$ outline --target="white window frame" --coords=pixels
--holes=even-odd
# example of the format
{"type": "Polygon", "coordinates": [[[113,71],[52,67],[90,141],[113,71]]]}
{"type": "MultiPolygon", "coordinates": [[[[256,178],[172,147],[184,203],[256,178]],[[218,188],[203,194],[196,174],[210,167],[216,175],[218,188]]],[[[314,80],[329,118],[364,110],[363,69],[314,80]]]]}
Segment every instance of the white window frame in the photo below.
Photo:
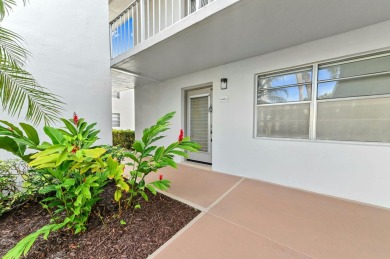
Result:
{"type": "Polygon", "coordinates": [[[311,126],[312,120],[312,101],[317,91],[314,91],[314,74],[315,72],[313,63],[312,65],[307,65],[296,67],[278,70],[265,73],[260,73],[255,75],[255,104],[254,111],[255,109],[254,137],[261,139],[271,139],[292,140],[304,140],[302,141],[312,140],[312,124],[311,126]],[[289,105],[292,104],[310,104],[309,127],[309,134],[308,139],[304,138],[299,138],[277,137],[273,137],[257,136],[257,122],[258,114],[257,114],[259,106],[266,106],[279,105],[277,106],[285,105],[289,105]],[[283,75],[291,73],[294,73],[302,71],[305,71],[309,69],[312,73],[312,91],[311,100],[305,101],[298,101],[282,103],[261,104],[257,104],[258,82],[258,77],[266,77],[283,75]]]}
{"type": "MultiPolygon", "coordinates": [[[[254,116],[253,135],[254,139],[267,140],[295,141],[312,142],[347,143],[349,144],[380,145],[390,146],[390,142],[353,141],[347,140],[324,140],[316,138],[317,114],[317,104],[323,102],[328,102],[344,100],[372,99],[379,98],[390,98],[390,94],[382,94],[363,96],[348,97],[329,99],[317,99],[318,83],[320,82],[318,79],[318,73],[319,67],[323,67],[349,63],[366,60],[387,56],[390,56],[389,50],[382,52],[375,52],[364,55],[356,55],[346,58],[342,58],[320,62],[314,62],[309,64],[281,69],[260,73],[254,74],[254,116]],[[290,102],[285,104],[298,103],[303,103],[310,102],[309,131],[309,138],[307,139],[283,137],[279,137],[257,136],[257,127],[258,107],[268,105],[279,105],[277,104],[257,104],[258,82],[258,78],[261,77],[274,76],[286,74],[290,72],[297,72],[308,68],[312,66],[312,95],[310,101],[290,102]]],[[[390,74],[390,70],[385,72],[380,72],[374,74],[376,75],[383,75],[390,74]]],[[[363,77],[364,79],[367,75],[352,76],[355,78],[363,77]]]]}

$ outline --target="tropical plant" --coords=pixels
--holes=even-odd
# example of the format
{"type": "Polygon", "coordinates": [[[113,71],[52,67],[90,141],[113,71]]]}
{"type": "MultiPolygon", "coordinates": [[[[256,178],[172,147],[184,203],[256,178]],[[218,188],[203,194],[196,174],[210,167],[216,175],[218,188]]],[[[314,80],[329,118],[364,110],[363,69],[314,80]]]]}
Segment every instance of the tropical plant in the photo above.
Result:
{"type": "Polygon", "coordinates": [[[24,238],[3,257],[6,258],[19,258],[22,254],[26,255],[37,238],[42,235],[46,238],[53,231],[65,228],[76,234],[86,230],[86,224],[93,206],[99,199],[99,195],[111,177],[117,179],[116,183],[120,185],[124,165],[120,165],[117,161],[109,157],[105,157],[106,162],[102,160],[106,149],[99,147],[92,147],[97,138],[99,131],[94,129],[95,123],[89,125],[75,114],[72,120],[61,119],[64,124],[65,128],[56,128],[45,126],[44,130],[52,143],[45,142],[40,144],[36,132],[28,131],[30,135],[24,136],[21,130],[12,125],[12,129],[8,129],[14,143],[34,143],[35,147],[42,150],[34,154],[26,155],[20,150],[16,153],[29,160],[29,166],[46,177],[50,176],[47,186],[39,192],[47,197],[41,201],[42,206],[50,212],[53,224],[47,225],[24,238]],[[109,170],[115,168],[114,172],[109,170]],[[19,132],[15,135],[14,131],[19,132]]]}
{"type": "Polygon", "coordinates": [[[156,172],[163,167],[170,166],[176,168],[177,166],[174,160],[175,155],[184,157],[188,157],[188,155],[185,151],[197,152],[200,148],[200,145],[194,142],[191,142],[189,137],[184,137],[183,129],[181,130],[177,141],[166,147],[162,146],[159,147],[153,144],[166,136],[160,135],[169,129],[169,122],[173,117],[176,112],[171,112],[159,119],[155,125],[145,129],[141,140],[136,140],[132,147],[133,151],[124,153],[125,157],[129,158],[133,161],[126,164],[131,168],[129,178],[127,181],[129,188],[125,185],[117,185],[118,188],[115,194],[115,200],[119,202],[122,196],[122,190],[128,192],[126,207],[140,208],[140,205],[135,198],[139,195],[148,202],[148,197],[146,191],[147,188],[151,193],[155,195],[157,189],[165,191],[170,187],[170,181],[165,179],[160,175],[159,180],[148,183],[145,182],[145,177],[152,172],[156,172]]]}
{"type": "Polygon", "coordinates": [[[26,255],[38,237],[42,235],[46,239],[51,232],[64,228],[70,230],[75,234],[85,231],[87,222],[93,206],[99,199],[99,195],[110,179],[114,180],[117,188],[113,197],[119,204],[119,212],[121,212],[121,199],[127,198],[125,207],[140,208],[137,198],[141,197],[148,202],[147,190],[156,195],[156,189],[167,190],[170,186],[170,181],[165,179],[161,174],[159,180],[148,183],[145,182],[145,178],[148,174],[166,166],[178,167],[174,160],[174,155],[187,157],[186,150],[196,152],[200,147],[197,143],[191,142],[189,138],[184,136],[182,129],[177,141],[166,147],[152,145],[157,141],[165,137],[161,134],[169,129],[169,122],[176,113],[172,112],[159,119],[156,124],[144,130],[142,139],[134,142],[132,152],[125,152],[124,156],[133,161],[126,164],[131,167],[130,176],[127,180],[123,175],[124,166],[110,155],[105,155],[106,149],[92,146],[97,139],[98,131],[93,129],[95,123],[89,125],[75,114],[72,120],[61,119],[65,126],[61,129],[45,126],[44,130],[53,143],[40,142],[36,132],[31,125],[20,123],[26,135],[17,126],[1,121],[10,128],[0,127],[0,147],[10,151],[29,161],[29,166],[49,179],[47,186],[39,192],[48,196],[40,203],[52,214],[52,224],[47,225],[25,237],[3,257],[4,259],[13,258],[18,258],[22,255],[26,255]],[[27,147],[34,148],[40,152],[25,155],[27,147]]]}
{"type": "MultiPolygon", "coordinates": [[[[10,116],[20,115],[23,108],[26,108],[25,118],[35,124],[43,121],[47,124],[56,120],[61,112],[63,103],[58,96],[52,93],[47,88],[41,87],[29,72],[25,70],[25,65],[30,53],[23,47],[24,41],[19,35],[5,28],[0,25],[0,102],[3,110],[7,111],[10,116]]],[[[0,22],[4,19],[5,15],[9,13],[16,4],[16,0],[0,0],[0,22]]]]}
{"type": "Polygon", "coordinates": [[[0,120],[0,149],[3,149],[19,157],[26,162],[30,162],[30,156],[35,152],[44,149],[44,145],[40,146],[40,140],[37,132],[34,127],[28,124],[24,123],[19,123],[20,128],[6,121],[0,120]],[[29,151],[30,153],[25,154],[29,151]]]}

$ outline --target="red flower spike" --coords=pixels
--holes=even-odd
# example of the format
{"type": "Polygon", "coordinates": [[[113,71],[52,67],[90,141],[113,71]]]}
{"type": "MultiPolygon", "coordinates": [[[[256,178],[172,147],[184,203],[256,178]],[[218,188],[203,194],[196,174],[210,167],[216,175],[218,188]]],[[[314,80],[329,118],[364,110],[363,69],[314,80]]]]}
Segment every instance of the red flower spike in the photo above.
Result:
{"type": "Polygon", "coordinates": [[[178,142],[181,143],[184,137],[184,133],[182,128],[180,131],[180,133],[178,138],[178,142]]]}
{"type": "Polygon", "coordinates": [[[71,152],[73,153],[77,153],[76,152],[78,149],[78,147],[74,146],[73,147],[73,148],[71,152]]]}
{"type": "Polygon", "coordinates": [[[162,180],[163,179],[163,175],[161,173],[159,176],[159,180],[162,180]]]}
{"type": "Polygon", "coordinates": [[[78,121],[79,120],[77,115],[74,111],[73,118],[74,123],[77,127],[78,121]]]}

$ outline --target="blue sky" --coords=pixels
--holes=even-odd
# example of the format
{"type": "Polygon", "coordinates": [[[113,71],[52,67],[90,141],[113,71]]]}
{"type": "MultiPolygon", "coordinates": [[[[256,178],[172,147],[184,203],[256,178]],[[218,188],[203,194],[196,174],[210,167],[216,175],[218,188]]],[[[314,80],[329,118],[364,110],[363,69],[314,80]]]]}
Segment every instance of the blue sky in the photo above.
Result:
{"type": "Polygon", "coordinates": [[[117,29],[112,32],[112,38],[111,42],[112,46],[112,57],[114,57],[133,47],[133,30],[132,26],[133,22],[132,18],[130,18],[120,25],[117,29]]]}

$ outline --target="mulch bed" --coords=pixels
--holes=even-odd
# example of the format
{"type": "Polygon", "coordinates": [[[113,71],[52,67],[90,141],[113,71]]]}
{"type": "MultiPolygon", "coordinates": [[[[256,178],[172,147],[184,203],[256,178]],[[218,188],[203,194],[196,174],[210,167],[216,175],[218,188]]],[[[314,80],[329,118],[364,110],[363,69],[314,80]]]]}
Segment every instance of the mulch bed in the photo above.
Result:
{"type": "MultiPolygon", "coordinates": [[[[113,201],[114,186],[110,184],[102,195],[102,199],[94,209],[89,221],[86,232],[80,235],[73,236],[68,232],[62,231],[51,233],[47,241],[40,237],[29,252],[27,258],[136,258],[146,258],[151,254],[200,213],[196,209],[160,194],[155,195],[149,194],[149,202],[140,201],[142,209],[123,211],[121,217],[117,218],[118,206],[113,201]],[[122,219],[126,222],[125,226],[119,223],[122,219]]],[[[4,215],[0,219],[0,257],[4,254],[26,235],[49,223],[50,216],[38,203],[30,202],[19,208],[4,215]]]]}

